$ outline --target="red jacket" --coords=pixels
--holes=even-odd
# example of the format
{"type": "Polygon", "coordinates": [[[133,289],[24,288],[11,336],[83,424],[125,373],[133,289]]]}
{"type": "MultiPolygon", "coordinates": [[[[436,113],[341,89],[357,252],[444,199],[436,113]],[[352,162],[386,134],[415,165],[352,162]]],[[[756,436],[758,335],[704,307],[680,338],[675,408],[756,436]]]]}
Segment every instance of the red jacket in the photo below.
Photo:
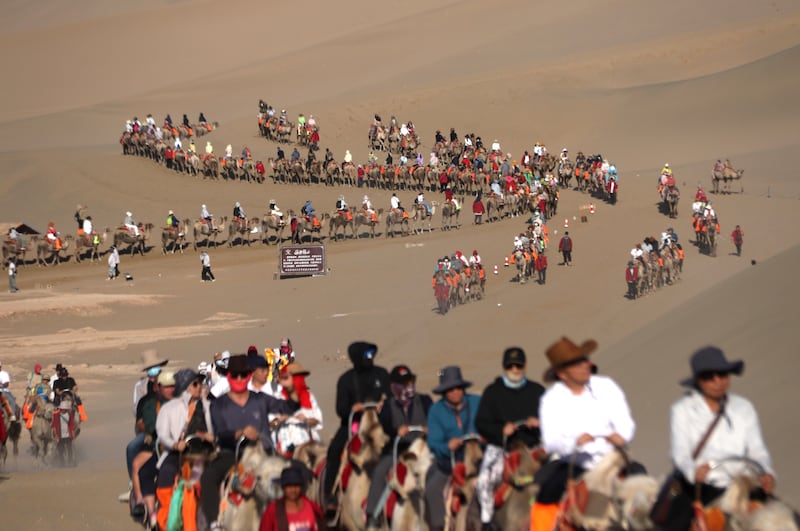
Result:
{"type": "Polygon", "coordinates": [[[639,277],[638,268],[634,267],[627,267],[626,270],[626,282],[630,283],[631,282],[637,282],[639,277]]]}
{"type": "Polygon", "coordinates": [[[546,270],[547,268],[547,260],[546,256],[542,253],[539,253],[537,258],[535,262],[535,269],[538,271],[546,270]]]}
{"type": "MultiPolygon", "coordinates": [[[[283,502],[283,497],[270,503],[263,515],[260,524],[259,531],[289,531],[289,526],[284,524],[283,527],[280,522],[278,504],[283,502]]],[[[311,506],[316,522],[316,530],[321,531],[323,528],[323,521],[324,517],[322,511],[318,505],[305,496],[302,496],[303,503],[311,506]]],[[[282,515],[285,519],[285,508],[282,515]]]]}
{"type": "Polygon", "coordinates": [[[472,206],[473,214],[477,215],[481,215],[485,213],[485,209],[484,205],[482,201],[475,201],[472,206]]]}

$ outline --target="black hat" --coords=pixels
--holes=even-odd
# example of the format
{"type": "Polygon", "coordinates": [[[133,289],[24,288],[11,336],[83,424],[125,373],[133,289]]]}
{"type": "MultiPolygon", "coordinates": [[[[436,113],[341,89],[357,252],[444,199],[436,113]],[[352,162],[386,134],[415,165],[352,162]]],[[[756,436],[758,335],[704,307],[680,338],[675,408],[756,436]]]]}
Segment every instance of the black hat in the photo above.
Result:
{"type": "Polygon", "coordinates": [[[391,370],[390,377],[390,382],[395,383],[404,383],[408,381],[416,380],[416,375],[412,372],[408,366],[404,365],[398,365],[391,370]]]}
{"type": "Polygon", "coordinates": [[[525,353],[523,349],[519,347],[511,347],[506,349],[503,354],[502,365],[504,369],[508,369],[512,365],[517,365],[524,366],[526,363],[526,357],[525,353]]]}
{"type": "Polygon", "coordinates": [[[460,368],[456,366],[449,366],[442,369],[439,374],[439,385],[432,391],[437,394],[443,394],[450,390],[457,388],[465,388],[471,386],[472,382],[467,381],[463,379],[460,368]]]}
{"type": "Polygon", "coordinates": [[[175,396],[178,396],[188,389],[192,382],[203,377],[191,369],[185,368],[174,373],[175,389],[175,396]]]}
{"type": "Polygon", "coordinates": [[[723,351],[717,347],[711,346],[707,346],[696,351],[692,356],[690,360],[690,364],[692,371],[692,376],[681,381],[681,385],[688,387],[694,386],[696,380],[699,375],[705,372],[709,372],[732,373],[738,375],[742,374],[744,367],[744,362],[741,360],[730,362],[726,359],[723,351]]]}
{"type": "Polygon", "coordinates": [[[232,355],[228,360],[228,372],[233,373],[245,373],[252,372],[252,370],[248,363],[248,357],[243,354],[232,355]]]}
{"type": "Polygon", "coordinates": [[[268,364],[266,358],[256,353],[257,354],[251,355],[247,355],[248,366],[250,370],[254,370],[260,368],[267,368],[268,364]]]}
{"type": "Polygon", "coordinates": [[[282,487],[296,485],[305,486],[305,478],[302,470],[297,467],[291,466],[282,470],[280,478],[280,484],[282,487]]]}

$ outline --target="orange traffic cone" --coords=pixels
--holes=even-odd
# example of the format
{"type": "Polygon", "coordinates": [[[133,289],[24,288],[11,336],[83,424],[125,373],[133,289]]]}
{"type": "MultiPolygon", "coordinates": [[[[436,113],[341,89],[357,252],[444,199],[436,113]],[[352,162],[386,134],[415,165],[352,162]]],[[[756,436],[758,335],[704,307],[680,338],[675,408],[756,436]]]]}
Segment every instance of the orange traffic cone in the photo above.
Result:
{"type": "Polygon", "coordinates": [[[564,229],[569,228],[569,223],[567,218],[565,218],[564,223],[564,229]]]}
{"type": "Polygon", "coordinates": [[[498,267],[496,264],[493,271],[496,276],[498,273],[498,267]]]}
{"type": "MultiPolygon", "coordinates": [[[[509,265],[509,258],[507,255],[504,259],[504,267],[508,267],[509,265]]],[[[497,266],[495,266],[495,270],[497,270],[497,266]]]]}
{"type": "Polygon", "coordinates": [[[594,203],[590,203],[589,210],[591,215],[595,213],[595,208],[593,204],[594,203]]]}

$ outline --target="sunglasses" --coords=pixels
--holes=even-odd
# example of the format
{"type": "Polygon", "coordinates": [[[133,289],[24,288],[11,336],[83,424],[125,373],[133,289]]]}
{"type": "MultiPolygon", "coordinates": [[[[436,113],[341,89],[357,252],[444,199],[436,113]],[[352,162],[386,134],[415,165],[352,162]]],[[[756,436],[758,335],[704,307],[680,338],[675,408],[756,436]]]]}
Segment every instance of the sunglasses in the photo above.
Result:
{"type": "Polygon", "coordinates": [[[196,387],[201,385],[201,382],[198,380],[196,380],[191,383],[192,388],[193,387],[196,387]]]}
{"type": "Polygon", "coordinates": [[[249,377],[251,373],[248,371],[244,371],[246,372],[231,372],[229,373],[232,379],[245,379],[249,377]]]}
{"type": "Polygon", "coordinates": [[[516,369],[520,369],[520,370],[524,369],[524,365],[516,363],[512,363],[507,366],[506,369],[512,369],[512,368],[516,369]]]}
{"type": "Polygon", "coordinates": [[[724,379],[729,377],[729,373],[720,371],[707,371],[700,373],[697,377],[698,379],[704,381],[710,381],[716,378],[724,379]]]}
{"type": "Polygon", "coordinates": [[[566,363],[562,365],[562,368],[565,368],[575,366],[583,363],[589,361],[588,357],[582,356],[584,357],[581,357],[566,363]]]}

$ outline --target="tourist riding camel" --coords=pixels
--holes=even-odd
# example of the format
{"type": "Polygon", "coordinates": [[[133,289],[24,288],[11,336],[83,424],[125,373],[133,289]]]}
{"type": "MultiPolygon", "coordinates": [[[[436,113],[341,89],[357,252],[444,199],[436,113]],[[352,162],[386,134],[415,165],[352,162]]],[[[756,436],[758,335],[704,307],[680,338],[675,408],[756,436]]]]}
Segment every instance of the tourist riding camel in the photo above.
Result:
{"type": "Polygon", "coordinates": [[[209,230],[213,232],[215,230],[213,218],[214,219],[213,214],[209,213],[208,209],[206,204],[201,204],[201,212],[200,216],[201,220],[205,222],[209,226],[209,230]]]}
{"type": "Polygon", "coordinates": [[[279,220],[279,225],[284,225],[283,214],[277,204],[275,199],[270,199],[268,208],[269,212],[269,215],[276,216],[279,220]]]}

